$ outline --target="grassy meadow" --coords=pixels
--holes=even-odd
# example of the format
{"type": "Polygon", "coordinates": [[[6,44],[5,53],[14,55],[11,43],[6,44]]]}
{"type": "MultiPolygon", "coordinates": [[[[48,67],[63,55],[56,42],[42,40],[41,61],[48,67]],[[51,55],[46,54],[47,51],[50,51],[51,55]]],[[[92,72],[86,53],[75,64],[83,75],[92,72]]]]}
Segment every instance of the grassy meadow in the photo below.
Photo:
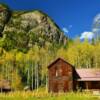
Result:
{"type": "Polygon", "coordinates": [[[86,92],[80,93],[81,92],[73,93],[74,92],[66,93],[61,93],[55,94],[44,92],[42,92],[38,91],[40,92],[32,91],[34,92],[30,91],[26,91],[28,92],[22,91],[18,91],[16,92],[12,92],[8,93],[4,94],[6,93],[1,93],[0,96],[0,100],[100,100],[100,97],[99,96],[95,96],[90,93],[84,93],[86,92]]]}

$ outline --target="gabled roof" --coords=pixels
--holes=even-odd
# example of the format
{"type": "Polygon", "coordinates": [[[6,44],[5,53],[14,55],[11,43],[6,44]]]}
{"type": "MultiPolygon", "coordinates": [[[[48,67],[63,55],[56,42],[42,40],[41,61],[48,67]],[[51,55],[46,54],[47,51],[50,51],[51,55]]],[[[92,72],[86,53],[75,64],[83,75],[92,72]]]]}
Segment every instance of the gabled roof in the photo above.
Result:
{"type": "Polygon", "coordinates": [[[48,67],[49,68],[54,64],[60,60],[61,60],[67,64],[68,64],[73,67],[74,67],[74,66],[67,62],[63,59],[61,58],[57,58],[56,60],[51,63],[48,67]]]}
{"type": "Polygon", "coordinates": [[[80,78],[79,77],[78,81],[100,81],[100,69],[94,69],[88,68],[90,69],[76,69],[76,71],[78,75],[80,78]]]}

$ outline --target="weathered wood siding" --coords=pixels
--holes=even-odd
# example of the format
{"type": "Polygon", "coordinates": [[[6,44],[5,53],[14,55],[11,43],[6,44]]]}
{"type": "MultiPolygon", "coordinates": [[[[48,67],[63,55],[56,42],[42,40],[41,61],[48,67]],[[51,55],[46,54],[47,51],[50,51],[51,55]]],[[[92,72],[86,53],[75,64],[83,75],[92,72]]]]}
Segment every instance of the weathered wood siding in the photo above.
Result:
{"type": "Polygon", "coordinates": [[[48,69],[49,77],[49,92],[63,92],[72,91],[73,89],[73,67],[69,64],[63,60],[61,59],[56,60],[53,64],[50,65],[48,69]]]}

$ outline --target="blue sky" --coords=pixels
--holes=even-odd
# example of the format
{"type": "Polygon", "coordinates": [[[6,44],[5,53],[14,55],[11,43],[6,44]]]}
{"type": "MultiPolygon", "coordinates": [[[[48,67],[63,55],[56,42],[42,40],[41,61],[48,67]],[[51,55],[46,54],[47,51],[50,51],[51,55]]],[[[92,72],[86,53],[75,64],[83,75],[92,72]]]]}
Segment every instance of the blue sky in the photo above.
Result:
{"type": "Polygon", "coordinates": [[[94,17],[99,13],[100,13],[100,0],[0,0],[1,3],[6,3],[11,9],[16,10],[30,10],[37,9],[41,10],[46,13],[57,23],[60,28],[64,30],[67,35],[72,38],[77,37],[75,36],[80,36],[82,33],[87,32],[91,32],[92,30],[92,26],[94,17]]]}

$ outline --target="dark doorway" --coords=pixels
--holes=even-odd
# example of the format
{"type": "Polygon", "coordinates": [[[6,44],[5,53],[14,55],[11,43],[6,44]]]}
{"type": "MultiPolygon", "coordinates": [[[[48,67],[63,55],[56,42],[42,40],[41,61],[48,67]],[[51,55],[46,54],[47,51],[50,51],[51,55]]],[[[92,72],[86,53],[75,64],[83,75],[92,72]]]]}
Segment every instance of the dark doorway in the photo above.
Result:
{"type": "Polygon", "coordinates": [[[82,90],[82,89],[86,89],[86,85],[85,82],[81,81],[79,82],[78,83],[78,88],[82,90]]]}

